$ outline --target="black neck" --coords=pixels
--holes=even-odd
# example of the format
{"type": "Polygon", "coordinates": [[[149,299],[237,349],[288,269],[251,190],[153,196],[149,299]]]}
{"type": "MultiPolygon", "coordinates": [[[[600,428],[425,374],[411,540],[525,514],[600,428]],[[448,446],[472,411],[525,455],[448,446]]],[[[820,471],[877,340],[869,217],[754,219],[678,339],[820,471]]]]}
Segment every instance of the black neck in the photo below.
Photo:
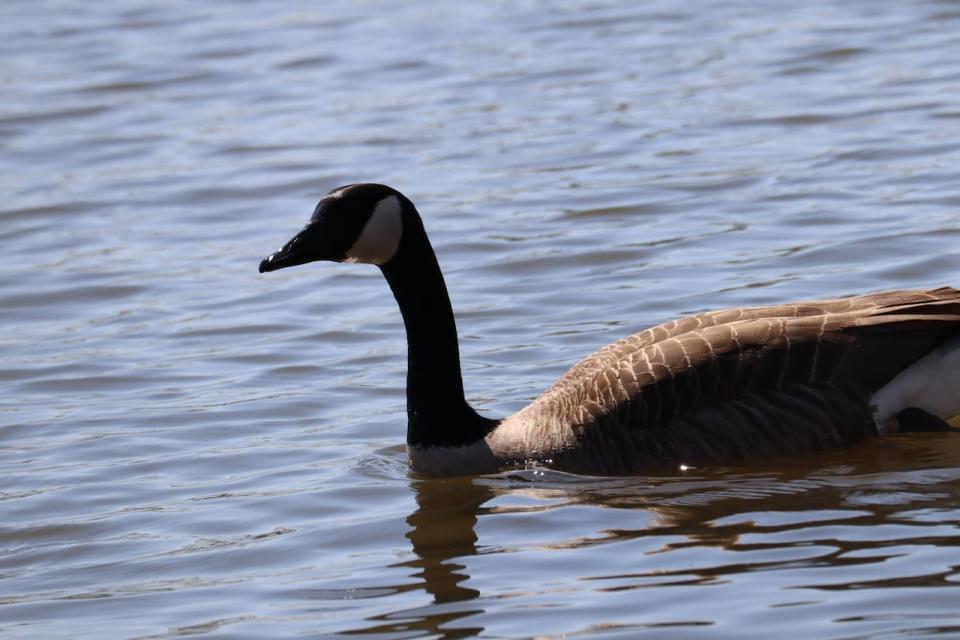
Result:
{"type": "Polygon", "coordinates": [[[457,334],[454,317],[446,286],[435,255],[418,215],[404,215],[403,235],[396,255],[381,268],[400,307],[406,330],[408,346],[407,402],[408,422],[407,442],[412,445],[433,446],[460,446],[479,440],[493,427],[495,421],[480,417],[465,401],[460,365],[457,334]]]}

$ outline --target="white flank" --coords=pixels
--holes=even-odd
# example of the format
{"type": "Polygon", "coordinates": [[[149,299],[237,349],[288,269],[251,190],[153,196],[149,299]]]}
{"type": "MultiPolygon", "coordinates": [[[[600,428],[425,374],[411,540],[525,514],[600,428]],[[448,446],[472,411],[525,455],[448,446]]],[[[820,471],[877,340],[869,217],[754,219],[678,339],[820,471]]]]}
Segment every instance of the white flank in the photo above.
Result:
{"type": "Polygon", "coordinates": [[[870,403],[876,407],[875,418],[882,432],[889,431],[892,417],[904,408],[918,407],[947,421],[960,414],[960,337],[955,337],[942,344],[908,367],[872,396],[870,403]]]}
{"type": "Polygon", "coordinates": [[[391,195],[378,203],[357,240],[346,253],[347,262],[355,262],[382,265],[390,260],[395,254],[399,246],[402,233],[402,211],[400,202],[397,196],[391,195]]]}

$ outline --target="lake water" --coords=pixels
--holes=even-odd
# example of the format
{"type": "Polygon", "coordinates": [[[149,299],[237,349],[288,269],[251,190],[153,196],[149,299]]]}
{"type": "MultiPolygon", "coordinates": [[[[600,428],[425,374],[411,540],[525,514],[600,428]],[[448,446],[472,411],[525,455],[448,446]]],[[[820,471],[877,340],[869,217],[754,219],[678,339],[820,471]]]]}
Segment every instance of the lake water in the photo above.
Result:
{"type": "Polygon", "coordinates": [[[446,274],[458,320],[468,397],[487,416],[505,415],[524,405],[581,357],[616,338],[682,314],[715,308],[854,294],[880,289],[960,284],[960,9],[956,2],[489,2],[479,3],[106,1],[96,3],[9,1],[0,5],[0,240],[0,633],[5,638],[327,637],[770,638],[960,637],[960,436],[919,434],[865,443],[855,449],[750,467],[696,469],[650,477],[603,479],[536,471],[433,481],[409,474],[403,445],[405,348],[399,312],[377,268],[318,264],[260,276],[257,262],[305,223],[318,197],[339,184],[372,180],[394,185],[417,202],[446,274]]]}

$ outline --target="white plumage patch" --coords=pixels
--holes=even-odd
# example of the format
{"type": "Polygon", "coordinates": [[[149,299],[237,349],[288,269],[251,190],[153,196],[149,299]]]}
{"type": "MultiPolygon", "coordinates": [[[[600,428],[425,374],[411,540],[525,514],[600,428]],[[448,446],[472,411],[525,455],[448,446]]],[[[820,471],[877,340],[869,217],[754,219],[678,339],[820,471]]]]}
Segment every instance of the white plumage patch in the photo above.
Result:
{"type": "Polygon", "coordinates": [[[960,337],[954,337],[936,348],[908,367],[872,396],[871,402],[876,408],[875,418],[882,431],[896,413],[907,407],[917,407],[948,421],[960,414],[960,337]]]}
{"type": "Polygon", "coordinates": [[[382,265],[390,260],[395,254],[399,246],[402,233],[402,211],[401,204],[397,196],[391,195],[378,203],[356,241],[346,253],[346,262],[355,262],[382,265]]]}

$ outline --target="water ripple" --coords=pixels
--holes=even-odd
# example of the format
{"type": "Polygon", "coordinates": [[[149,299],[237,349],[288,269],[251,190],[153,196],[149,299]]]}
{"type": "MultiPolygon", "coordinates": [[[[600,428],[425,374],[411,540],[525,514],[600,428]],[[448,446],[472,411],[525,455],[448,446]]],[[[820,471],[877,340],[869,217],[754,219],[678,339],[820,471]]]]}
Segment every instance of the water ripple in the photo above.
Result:
{"type": "Polygon", "coordinates": [[[257,262],[305,222],[318,198],[333,186],[367,180],[393,184],[417,201],[446,274],[458,320],[467,394],[488,416],[504,415],[524,405],[578,359],[615,338],[682,314],[715,308],[958,282],[959,145],[951,137],[960,70],[955,11],[948,2],[873,4],[866,15],[858,4],[726,2],[683,7],[657,0],[644,5],[604,2],[431,4],[245,3],[224,11],[192,3],[4,4],[0,9],[3,82],[0,230],[8,258],[0,268],[0,471],[0,631],[7,637],[169,637],[186,635],[439,637],[766,636],[776,627],[814,638],[956,634],[958,443],[950,434],[915,434],[826,455],[741,468],[691,469],[641,478],[586,478],[534,468],[480,478],[425,480],[409,474],[405,446],[403,322],[379,273],[362,265],[318,264],[261,277],[257,262]]]}

